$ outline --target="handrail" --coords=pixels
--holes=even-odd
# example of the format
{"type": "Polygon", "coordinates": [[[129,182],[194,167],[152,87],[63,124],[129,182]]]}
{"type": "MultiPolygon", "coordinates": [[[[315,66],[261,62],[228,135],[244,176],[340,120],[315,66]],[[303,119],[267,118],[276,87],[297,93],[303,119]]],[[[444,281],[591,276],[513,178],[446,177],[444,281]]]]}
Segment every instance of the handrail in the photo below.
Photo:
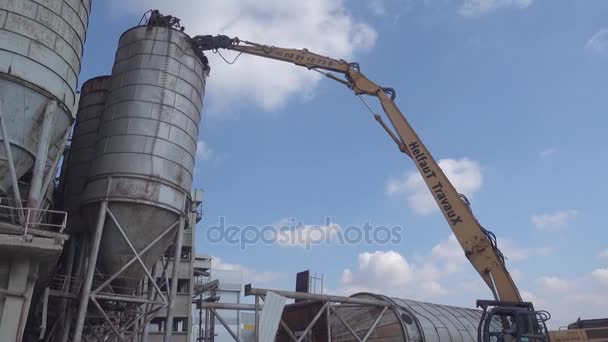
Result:
{"type": "Polygon", "coordinates": [[[14,200],[6,198],[0,198],[0,219],[6,219],[22,227],[23,227],[23,236],[27,235],[29,229],[36,229],[55,232],[62,234],[67,224],[67,212],[55,210],[24,207],[20,208],[14,204],[14,200]],[[22,216],[24,222],[20,222],[22,216]]]}

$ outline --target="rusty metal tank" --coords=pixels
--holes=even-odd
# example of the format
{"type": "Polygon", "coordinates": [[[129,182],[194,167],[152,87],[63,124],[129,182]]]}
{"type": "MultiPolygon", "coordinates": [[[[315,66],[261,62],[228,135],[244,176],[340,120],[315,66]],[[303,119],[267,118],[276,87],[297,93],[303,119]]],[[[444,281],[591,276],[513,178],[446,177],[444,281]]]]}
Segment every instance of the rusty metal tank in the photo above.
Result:
{"type": "MultiPolygon", "coordinates": [[[[393,298],[375,294],[365,293],[360,293],[352,296],[357,298],[380,299],[391,301],[397,311],[387,311],[379,322],[377,326],[368,339],[373,341],[392,342],[412,341],[423,342],[442,342],[446,341],[453,342],[477,342],[477,328],[481,318],[481,310],[415,301],[407,299],[393,298]]],[[[342,305],[335,308],[337,313],[360,337],[364,336],[373,324],[382,310],[382,307],[364,306],[354,306],[342,305]]],[[[340,341],[347,342],[356,340],[340,320],[333,315],[330,323],[331,327],[332,341],[340,341]]],[[[500,329],[500,322],[492,322],[496,329],[500,329]]]]}
{"type": "MultiPolygon", "coordinates": [[[[94,227],[100,201],[108,200],[108,206],[136,250],[140,251],[158,238],[189,209],[194,166],[203,95],[208,69],[192,49],[190,37],[178,30],[165,27],[139,26],[126,31],[120,38],[108,94],[95,146],[95,153],[88,172],[87,182],[82,198],[82,210],[90,228],[94,227]]],[[[113,220],[107,219],[103,230],[99,258],[105,274],[112,274],[120,269],[134,255],[113,220]]],[[[172,242],[175,234],[167,234],[143,255],[143,261],[149,268],[157,261],[172,242]]],[[[133,264],[120,276],[132,285],[142,278],[144,271],[139,265],[133,264]]]]}
{"type": "Polygon", "coordinates": [[[89,168],[94,157],[96,140],[111,80],[111,76],[101,76],[86,81],[81,87],[79,104],[68,156],[62,171],[62,200],[64,209],[69,215],[68,232],[80,231],[84,229],[83,223],[80,217],[79,211],[82,200],[82,193],[86,184],[89,168]]]}
{"type": "MultiPolygon", "coordinates": [[[[3,119],[11,142],[11,147],[17,178],[21,177],[33,169],[36,150],[40,139],[45,107],[49,100],[54,99],[59,103],[52,119],[49,140],[50,148],[48,158],[54,160],[63,150],[63,138],[73,122],[74,110],[78,98],[76,89],[92,0],[0,0],[0,89],[3,119]]],[[[10,193],[11,183],[6,152],[3,146],[0,150],[0,195],[10,193]]],[[[0,136],[0,143],[6,137],[0,136]]]]}

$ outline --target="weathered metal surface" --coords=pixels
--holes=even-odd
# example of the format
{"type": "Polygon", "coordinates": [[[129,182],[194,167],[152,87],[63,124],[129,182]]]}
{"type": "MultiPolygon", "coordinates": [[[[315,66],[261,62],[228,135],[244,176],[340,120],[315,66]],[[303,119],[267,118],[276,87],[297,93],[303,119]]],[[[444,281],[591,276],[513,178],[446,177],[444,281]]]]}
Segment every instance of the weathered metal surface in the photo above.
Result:
{"type": "MultiPolygon", "coordinates": [[[[97,202],[108,199],[110,208],[137,250],[141,250],[183,214],[189,205],[203,93],[207,74],[202,63],[192,49],[189,37],[182,32],[167,28],[140,26],[127,31],[121,36],[112,75],[110,87],[98,134],[94,155],[83,197],[83,212],[94,221],[97,202]]],[[[100,258],[105,272],[110,274],[117,271],[133,254],[112,222],[108,220],[104,229],[100,258]]],[[[150,267],[156,262],[172,241],[172,236],[168,236],[143,255],[144,263],[150,267]]],[[[122,275],[137,281],[143,276],[142,268],[134,264],[122,275]]]]}
{"type": "MultiPolygon", "coordinates": [[[[5,120],[11,144],[17,177],[21,177],[33,167],[35,155],[39,141],[45,106],[50,99],[58,100],[58,107],[51,119],[51,133],[49,139],[50,148],[48,157],[51,161],[63,150],[62,141],[63,136],[72,123],[73,110],[77,100],[76,88],[91,4],[91,0],[2,0],[0,4],[0,94],[4,103],[5,120]]],[[[0,193],[8,193],[11,186],[5,148],[0,150],[0,193]]]]}
{"type": "MultiPolygon", "coordinates": [[[[404,299],[394,298],[365,293],[352,296],[356,298],[382,298],[393,302],[398,314],[390,311],[386,312],[369,339],[375,341],[411,341],[442,342],[447,341],[454,342],[477,341],[477,327],[481,317],[481,310],[428,303],[404,299]]],[[[361,338],[371,326],[382,309],[378,307],[336,306],[336,312],[361,338]]],[[[351,334],[334,314],[331,319],[331,326],[332,340],[347,341],[355,341],[351,334]]],[[[496,322],[496,328],[500,329],[500,323],[496,322]]]]}
{"type": "Polygon", "coordinates": [[[264,301],[264,306],[261,313],[260,322],[260,341],[272,341],[276,335],[286,301],[286,298],[273,292],[268,292],[264,301]]]}
{"type": "Polygon", "coordinates": [[[110,76],[102,76],[88,80],[82,85],[78,111],[72,137],[72,141],[65,167],[62,173],[63,207],[70,215],[69,232],[84,230],[82,219],[80,219],[79,210],[81,202],[82,193],[85,187],[89,168],[94,157],[95,145],[102,116],[110,84],[110,76]]]}

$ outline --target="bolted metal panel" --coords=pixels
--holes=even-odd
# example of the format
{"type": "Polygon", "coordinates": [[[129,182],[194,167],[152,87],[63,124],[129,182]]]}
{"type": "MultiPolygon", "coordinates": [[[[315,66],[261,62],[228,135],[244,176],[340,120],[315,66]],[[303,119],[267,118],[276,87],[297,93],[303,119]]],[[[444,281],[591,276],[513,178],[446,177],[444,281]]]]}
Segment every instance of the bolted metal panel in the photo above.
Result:
{"type": "MultiPolygon", "coordinates": [[[[77,101],[76,87],[88,22],[91,0],[1,0],[0,5],[0,93],[2,97],[5,120],[11,145],[16,172],[18,178],[30,171],[34,163],[34,157],[39,140],[46,103],[51,99],[58,100],[58,107],[51,121],[50,147],[48,158],[52,160],[63,150],[62,137],[69,128],[73,119],[73,110],[77,101]]],[[[8,193],[11,186],[5,149],[0,148],[0,193],[8,193]]]]}
{"type": "Polygon", "coordinates": [[[83,229],[81,220],[78,212],[80,207],[82,193],[85,187],[89,168],[94,157],[95,145],[100,124],[110,84],[110,76],[102,76],[88,80],[82,85],[77,116],[72,136],[71,146],[62,177],[63,185],[63,206],[70,216],[69,229],[71,231],[83,229]]]}
{"type": "MultiPolygon", "coordinates": [[[[121,36],[112,73],[110,88],[98,133],[94,157],[89,170],[87,184],[82,197],[83,212],[94,221],[97,202],[108,199],[110,208],[136,249],[141,250],[186,212],[189,205],[202,101],[207,71],[200,58],[195,55],[188,36],[182,32],[164,27],[139,26],[129,30],[121,36]]],[[[107,220],[102,239],[100,258],[105,272],[114,273],[133,255],[111,220],[107,220]]],[[[173,235],[169,234],[143,256],[145,265],[152,266],[172,242],[173,235]]],[[[143,269],[134,263],[122,276],[139,280],[143,275],[143,269]]]]}
{"type": "MultiPolygon", "coordinates": [[[[481,316],[481,310],[443,305],[389,297],[366,293],[352,295],[357,298],[380,298],[392,301],[396,311],[386,312],[370,338],[375,341],[389,341],[460,342],[477,341],[477,329],[481,316]]],[[[364,336],[377,317],[381,310],[377,307],[356,306],[338,306],[336,312],[360,337],[364,336]]],[[[331,324],[332,340],[349,341],[357,341],[337,317],[332,317],[331,324]]],[[[501,329],[498,321],[491,323],[496,325],[495,329],[501,329]]]]}

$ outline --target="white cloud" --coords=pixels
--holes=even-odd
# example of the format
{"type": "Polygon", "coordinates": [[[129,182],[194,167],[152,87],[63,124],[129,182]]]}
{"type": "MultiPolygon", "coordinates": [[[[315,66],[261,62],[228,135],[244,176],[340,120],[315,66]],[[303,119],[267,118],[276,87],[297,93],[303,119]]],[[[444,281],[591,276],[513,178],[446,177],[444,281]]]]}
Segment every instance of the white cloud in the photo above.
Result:
{"type": "Polygon", "coordinates": [[[538,281],[539,285],[546,290],[550,291],[561,292],[572,290],[575,286],[575,282],[565,279],[560,278],[556,276],[542,276],[538,281]]]}
{"type": "Polygon", "coordinates": [[[527,8],[532,4],[532,0],[465,0],[459,10],[460,14],[468,17],[479,16],[493,12],[499,9],[512,8],[523,9],[527,8]]]}
{"type": "Polygon", "coordinates": [[[551,213],[537,214],[533,215],[531,219],[532,223],[536,226],[536,228],[542,231],[552,230],[566,226],[569,221],[570,221],[579,215],[579,210],[570,209],[568,210],[564,210],[551,213]]]}
{"type": "Polygon", "coordinates": [[[500,239],[498,242],[498,246],[508,261],[522,261],[535,256],[541,257],[545,257],[551,255],[553,251],[553,249],[549,247],[523,247],[519,246],[514,243],[509,239],[500,239]]]}
{"type": "MultiPolygon", "coordinates": [[[[211,1],[189,0],[112,0],[115,13],[140,14],[153,7],[181,18],[187,32],[192,35],[223,34],[269,45],[308,49],[315,52],[351,61],[357,53],[370,49],[375,43],[377,33],[371,26],[354,18],[349,12],[343,0],[318,0],[296,1],[270,0],[233,0],[211,1]]],[[[241,56],[234,65],[228,65],[216,54],[208,52],[212,70],[207,85],[208,112],[212,115],[225,114],[252,103],[265,110],[272,111],[285,105],[289,99],[298,96],[310,97],[322,76],[317,73],[285,63],[252,56],[241,56]]],[[[223,55],[231,61],[237,54],[223,50],[223,55]]]]}
{"type": "MultiPolygon", "coordinates": [[[[426,215],[434,212],[439,209],[436,203],[418,171],[409,171],[403,178],[397,179],[389,179],[386,186],[386,193],[390,195],[399,194],[406,194],[408,206],[414,210],[418,214],[426,215]]],[[[480,189],[482,184],[482,174],[478,163],[466,158],[460,159],[443,159],[439,161],[439,165],[449,179],[459,192],[465,194],[469,199],[473,197],[474,193],[480,189]]]]}
{"type": "Polygon", "coordinates": [[[543,276],[536,280],[534,294],[531,298],[524,297],[524,299],[530,300],[535,304],[535,308],[547,310],[551,313],[552,318],[548,323],[549,329],[555,329],[573,322],[579,317],[583,319],[605,317],[605,308],[608,303],[608,292],[605,287],[608,285],[608,268],[598,268],[586,275],[571,279],[552,276],[543,276]]]}
{"type": "Polygon", "coordinates": [[[608,258],[608,248],[605,249],[599,253],[598,254],[598,258],[605,259],[603,258],[608,258]]]}
{"type": "Polygon", "coordinates": [[[380,16],[385,14],[386,13],[385,2],[384,0],[367,0],[367,7],[376,15],[380,16]]]}
{"type": "Polygon", "coordinates": [[[198,141],[196,154],[197,158],[204,161],[205,160],[210,160],[213,156],[213,150],[203,141],[198,141]]]}
{"type": "Polygon", "coordinates": [[[539,153],[539,156],[542,158],[546,158],[551,156],[558,152],[556,148],[547,148],[539,153]]]}
{"type": "Polygon", "coordinates": [[[410,298],[419,299],[437,298],[446,295],[449,291],[440,283],[446,278],[460,271],[467,261],[455,237],[451,235],[448,239],[442,241],[433,247],[426,257],[410,261],[394,250],[385,251],[365,252],[358,255],[357,265],[355,269],[347,268],[342,272],[339,293],[349,295],[358,292],[373,292],[410,298]]]}
{"type": "Polygon", "coordinates": [[[594,278],[595,279],[603,284],[608,285],[608,267],[606,268],[599,268],[592,271],[592,275],[594,278]]]}
{"type": "Polygon", "coordinates": [[[585,48],[585,52],[591,55],[597,55],[608,56],[608,29],[604,28],[605,29],[601,29],[590,38],[586,44],[585,48]]]}
{"type": "Polygon", "coordinates": [[[218,270],[241,271],[242,275],[243,283],[246,284],[250,283],[254,285],[257,284],[271,283],[277,280],[285,277],[285,274],[279,272],[269,271],[261,271],[248,268],[240,264],[235,264],[231,263],[223,262],[221,258],[217,257],[212,257],[212,264],[211,275],[213,278],[213,270],[218,270]]]}
{"type": "Polygon", "coordinates": [[[281,246],[296,247],[300,247],[308,249],[315,245],[324,244],[330,244],[342,230],[341,226],[327,221],[325,225],[305,225],[299,224],[295,225],[293,219],[289,220],[285,219],[274,225],[277,236],[274,237],[277,244],[281,246]]]}

